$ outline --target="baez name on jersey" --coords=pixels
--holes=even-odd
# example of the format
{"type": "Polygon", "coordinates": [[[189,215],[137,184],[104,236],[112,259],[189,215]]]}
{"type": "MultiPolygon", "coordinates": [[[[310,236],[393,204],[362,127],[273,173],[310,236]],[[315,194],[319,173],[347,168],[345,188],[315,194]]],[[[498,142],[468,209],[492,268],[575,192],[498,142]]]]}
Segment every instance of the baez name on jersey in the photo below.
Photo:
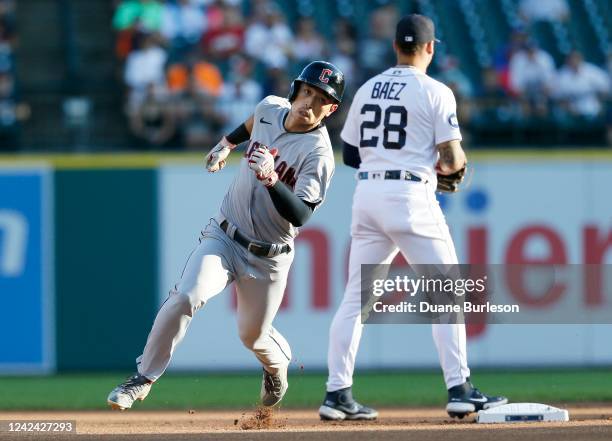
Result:
{"type": "Polygon", "coordinates": [[[406,83],[390,82],[376,82],[373,87],[371,95],[371,99],[379,99],[400,100],[399,95],[406,85],[406,83]]]}
{"type": "MultiPolygon", "coordinates": [[[[277,161],[280,159],[280,155],[275,156],[275,170],[278,176],[279,181],[284,183],[294,190],[297,178],[296,171],[294,167],[289,167],[286,161],[277,161]]],[[[245,151],[245,158],[249,158],[250,154],[258,147],[264,145],[254,140],[245,151]]]]}

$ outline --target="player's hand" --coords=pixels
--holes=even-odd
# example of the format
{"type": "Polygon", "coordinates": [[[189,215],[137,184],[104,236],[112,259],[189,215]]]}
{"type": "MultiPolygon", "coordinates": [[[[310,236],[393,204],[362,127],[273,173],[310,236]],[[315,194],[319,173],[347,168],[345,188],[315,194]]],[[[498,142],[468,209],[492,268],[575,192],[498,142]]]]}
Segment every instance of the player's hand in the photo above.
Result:
{"type": "Polygon", "coordinates": [[[209,172],[213,173],[218,171],[223,168],[226,164],[226,160],[230,153],[233,148],[235,148],[235,144],[230,143],[224,136],[215,147],[213,147],[207,156],[206,161],[206,167],[209,172]]]}
{"type": "Polygon", "coordinates": [[[264,146],[259,146],[249,155],[248,162],[249,168],[255,172],[257,178],[268,187],[274,185],[278,179],[278,177],[274,169],[274,159],[278,152],[278,150],[274,148],[270,150],[264,146]]]}
{"type": "Polygon", "coordinates": [[[265,146],[259,146],[251,152],[251,153],[248,159],[248,164],[251,169],[259,176],[266,176],[270,174],[274,171],[274,158],[277,153],[277,149],[270,150],[265,146]]]}

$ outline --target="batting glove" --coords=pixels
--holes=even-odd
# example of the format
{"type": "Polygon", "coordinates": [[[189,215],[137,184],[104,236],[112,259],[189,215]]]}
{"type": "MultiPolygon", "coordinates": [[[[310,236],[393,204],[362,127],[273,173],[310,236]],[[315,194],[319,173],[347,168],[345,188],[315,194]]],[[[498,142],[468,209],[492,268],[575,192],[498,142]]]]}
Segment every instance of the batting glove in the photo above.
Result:
{"type": "Polygon", "coordinates": [[[260,146],[253,151],[249,157],[248,162],[249,168],[254,171],[257,178],[267,187],[273,186],[278,181],[278,176],[274,169],[274,159],[278,152],[277,149],[268,150],[268,147],[260,146]]]}
{"type": "Polygon", "coordinates": [[[207,156],[206,163],[206,167],[209,172],[213,173],[218,171],[222,169],[226,164],[226,160],[232,149],[233,149],[237,146],[228,141],[225,136],[224,136],[215,147],[213,147],[207,156]]]}

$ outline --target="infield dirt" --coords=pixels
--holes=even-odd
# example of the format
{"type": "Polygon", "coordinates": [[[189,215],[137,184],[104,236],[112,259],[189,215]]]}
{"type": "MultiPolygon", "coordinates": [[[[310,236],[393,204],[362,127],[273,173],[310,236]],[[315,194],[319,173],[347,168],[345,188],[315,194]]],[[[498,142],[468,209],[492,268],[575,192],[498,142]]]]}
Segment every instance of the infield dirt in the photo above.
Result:
{"type": "Polygon", "coordinates": [[[246,411],[208,411],[204,410],[174,411],[139,411],[135,409],[123,412],[100,411],[88,412],[0,412],[0,420],[76,420],[78,434],[54,436],[39,434],[11,433],[0,433],[0,439],[21,440],[61,439],[78,440],[102,439],[109,440],[127,440],[148,439],[176,441],[181,440],[318,440],[331,439],[335,441],[387,440],[439,440],[450,439],[454,441],[507,440],[612,440],[612,405],[592,405],[569,407],[571,421],[567,423],[520,423],[491,425],[475,424],[473,416],[460,421],[450,419],[441,408],[381,409],[379,420],[372,422],[324,422],[319,420],[316,409],[300,410],[276,410],[269,414],[261,409],[253,409],[246,411]]]}

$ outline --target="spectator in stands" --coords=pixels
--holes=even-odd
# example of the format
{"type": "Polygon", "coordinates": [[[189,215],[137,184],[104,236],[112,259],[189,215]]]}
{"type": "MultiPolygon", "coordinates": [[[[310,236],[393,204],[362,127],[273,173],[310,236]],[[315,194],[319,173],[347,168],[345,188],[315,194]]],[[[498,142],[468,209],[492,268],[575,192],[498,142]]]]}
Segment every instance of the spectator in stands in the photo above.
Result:
{"type": "Polygon", "coordinates": [[[224,132],[228,133],[247,119],[251,114],[253,109],[263,97],[263,90],[259,83],[251,78],[253,69],[253,62],[249,57],[240,54],[233,56],[230,60],[230,65],[231,69],[227,80],[223,85],[218,103],[218,111],[225,116],[225,123],[224,132]]]}
{"type": "Polygon", "coordinates": [[[195,88],[198,93],[214,97],[218,97],[222,91],[223,83],[222,75],[218,67],[215,64],[208,62],[197,50],[192,52],[185,62],[177,62],[173,63],[168,67],[166,76],[168,91],[173,95],[180,95],[186,92],[191,87],[195,88]]]}
{"type": "Polygon", "coordinates": [[[555,64],[550,54],[538,48],[534,42],[530,41],[525,44],[524,48],[515,53],[510,60],[509,71],[509,79],[512,90],[523,102],[526,116],[533,114],[542,117],[546,117],[548,112],[548,101],[550,94],[552,83],[555,77],[555,64]]]}
{"type": "Polygon", "coordinates": [[[8,73],[12,72],[14,67],[13,54],[16,42],[15,9],[15,4],[13,0],[0,0],[0,71],[4,73],[8,73]]]}
{"type": "Polygon", "coordinates": [[[14,15],[13,2],[4,0],[6,1],[0,1],[0,41],[3,43],[9,44],[11,47],[14,46],[15,40],[15,17],[14,15]]]}
{"type": "Polygon", "coordinates": [[[440,62],[440,71],[438,75],[439,80],[446,84],[448,86],[457,94],[464,98],[470,98],[474,95],[474,91],[471,82],[465,73],[460,68],[459,58],[448,55],[440,62]]]}
{"type": "Polygon", "coordinates": [[[312,18],[304,17],[299,19],[296,26],[296,34],[293,49],[294,58],[298,61],[303,62],[309,62],[313,60],[317,60],[322,58],[325,47],[325,41],[321,35],[317,31],[315,22],[312,18]]]}
{"type": "Polygon", "coordinates": [[[610,93],[610,77],[606,71],[593,64],[584,61],[581,52],[573,51],[567,57],[565,65],[560,69],[554,89],[556,97],[564,109],[572,115],[592,119],[602,116],[603,109],[603,101],[610,93]]]}
{"type": "Polygon", "coordinates": [[[453,56],[448,55],[440,61],[440,70],[436,77],[450,88],[453,92],[455,96],[457,104],[457,114],[460,124],[465,125],[469,124],[472,112],[471,99],[474,94],[473,86],[470,80],[460,67],[459,59],[453,56]]]}
{"type": "Polygon", "coordinates": [[[223,85],[223,77],[218,67],[214,64],[209,62],[202,58],[192,64],[191,71],[191,76],[194,88],[200,93],[217,98],[221,93],[223,85]]]}
{"type": "Polygon", "coordinates": [[[175,62],[168,65],[166,75],[168,93],[172,96],[177,96],[185,92],[189,86],[191,73],[187,65],[182,62],[175,62]]]}
{"type": "Polygon", "coordinates": [[[4,70],[0,72],[0,151],[14,151],[19,149],[19,135],[20,123],[28,119],[30,115],[30,106],[19,101],[15,93],[15,79],[11,72],[4,70]]]}
{"type": "Polygon", "coordinates": [[[129,87],[128,108],[132,109],[140,105],[151,88],[156,94],[164,91],[164,66],[166,62],[167,56],[166,52],[159,46],[155,37],[153,34],[143,34],[139,41],[139,47],[128,56],[125,68],[125,83],[129,87]]]}
{"type": "Polygon", "coordinates": [[[0,0],[0,16],[6,16],[13,17],[15,12],[15,0],[0,0]]]}
{"type": "Polygon", "coordinates": [[[264,88],[263,96],[273,95],[282,96],[287,96],[293,78],[290,78],[286,70],[277,68],[268,68],[265,77],[263,84],[263,90],[264,88]]]}
{"type": "Polygon", "coordinates": [[[0,0],[0,151],[15,151],[19,149],[19,140],[20,124],[30,117],[30,106],[19,101],[16,92],[13,55],[17,38],[15,23],[15,2],[11,0],[0,0]]]}
{"type": "Polygon", "coordinates": [[[193,1],[197,4],[208,8],[212,5],[217,4],[221,6],[241,7],[243,2],[246,0],[191,0],[193,1]]]}
{"type": "MultiPolygon", "coordinates": [[[[353,95],[357,86],[361,84],[358,78],[358,69],[356,61],[357,57],[357,33],[355,28],[351,22],[344,18],[340,18],[333,24],[334,36],[330,40],[328,48],[329,54],[326,58],[340,69],[344,73],[345,83],[345,99],[353,95]]],[[[342,145],[340,134],[350,106],[340,106],[336,112],[326,119],[326,125],[333,145],[342,145]]]]}
{"type": "Polygon", "coordinates": [[[223,23],[224,8],[227,2],[223,0],[206,0],[205,8],[206,18],[208,30],[213,30],[217,29],[221,27],[223,23]]]}
{"type": "Polygon", "coordinates": [[[379,73],[387,66],[395,64],[395,56],[391,43],[394,37],[395,24],[398,20],[398,12],[394,5],[388,5],[374,10],[370,17],[370,34],[362,43],[359,50],[359,61],[361,69],[361,75],[362,79],[368,78],[379,73]]]}
{"type": "Polygon", "coordinates": [[[115,50],[119,59],[124,60],[137,44],[136,40],[139,33],[156,33],[161,30],[163,14],[163,6],[158,0],[123,0],[116,9],[113,19],[113,26],[117,33],[116,46],[115,50]]]}
{"type": "Polygon", "coordinates": [[[198,43],[206,27],[206,19],[203,9],[193,0],[178,0],[174,1],[166,1],[162,18],[161,34],[168,43],[171,54],[171,58],[176,58],[180,59],[181,55],[190,50],[194,45],[198,43]]]}
{"type": "Polygon", "coordinates": [[[477,95],[480,101],[491,106],[497,106],[507,99],[508,99],[508,93],[506,89],[503,85],[499,74],[495,69],[490,67],[491,68],[485,68],[482,72],[482,87],[480,93],[477,95]]]}
{"type": "Polygon", "coordinates": [[[4,100],[7,99],[13,99],[15,96],[15,84],[14,77],[10,71],[4,69],[0,69],[0,99],[4,100]]]}
{"type": "Polygon", "coordinates": [[[497,123],[502,123],[515,120],[520,116],[519,110],[513,100],[510,99],[507,89],[503,85],[501,77],[495,68],[485,68],[482,73],[482,86],[476,96],[478,98],[474,121],[485,126],[497,123]]]}
{"type": "Polygon", "coordinates": [[[177,133],[175,119],[172,111],[168,104],[167,99],[163,97],[156,91],[154,86],[151,84],[147,87],[145,96],[142,102],[134,106],[129,115],[129,125],[132,135],[137,139],[137,146],[142,146],[149,149],[158,149],[163,148],[176,147],[175,141],[175,137],[177,133]]]}
{"type": "MultiPolygon", "coordinates": [[[[345,81],[345,93],[351,93],[356,83],[356,66],[355,62],[357,43],[357,34],[355,28],[349,20],[341,18],[334,24],[334,37],[330,49],[330,61],[340,69],[344,73],[345,81]]],[[[341,113],[346,106],[341,106],[334,114],[341,113]]]]}
{"type": "Polygon", "coordinates": [[[528,40],[528,35],[523,29],[514,29],[511,34],[509,41],[504,43],[498,47],[493,56],[493,64],[497,72],[498,72],[500,84],[504,87],[507,92],[511,92],[512,90],[509,79],[509,67],[510,61],[515,53],[523,50],[528,40]]]}
{"type": "Polygon", "coordinates": [[[174,113],[178,125],[181,141],[185,147],[201,149],[214,144],[221,135],[221,130],[224,126],[225,122],[224,116],[217,111],[217,98],[213,95],[203,92],[201,87],[195,77],[191,75],[187,89],[173,99],[174,105],[174,113]]]}
{"type": "Polygon", "coordinates": [[[224,6],[222,9],[222,19],[221,24],[208,31],[203,37],[202,42],[204,52],[214,59],[221,60],[226,59],[232,55],[241,51],[244,44],[244,35],[245,31],[242,14],[240,8],[233,6],[224,6]]]}
{"type": "Polygon", "coordinates": [[[220,71],[216,65],[209,62],[196,50],[189,55],[186,61],[172,63],[167,69],[167,86],[170,97],[169,107],[170,107],[177,125],[178,140],[177,144],[188,147],[206,147],[219,133],[225,122],[224,115],[217,111],[217,101],[224,87],[223,79],[220,71]]]}
{"type": "Polygon", "coordinates": [[[519,13],[522,19],[528,23],[533,23],[538,21],[559,22],[563,22],[567,20],[569,16],[569,8],[567,0],[521,0],[519,7],[519,13]]]}
{"type": "MultiPolygon", "coordinates": [[[[358,52],[357,32],[355,27],[352,22],[345,18],[338,18],[333,26],[334,32],[333,38],[330,38],[327,58],[344,73],[345,83],[345,98],[352,96],[357,87],[361,84],[359,67],[357,66],[358,52]]],[[[333,145],[341,145],[340,133],[350,106],[340,106],[337,111],[326,120],[326,124],[333,145]]]]}
{"type": "Polygon", "coordinates": [[[245,48],[247,53],[254,58],[263,62],[267,67],[283,69],[287,67],[294,43],[293,35],[290,29],[285,22],[285,19],[278,7],[275,3],[266,3],[264,7],[262,20],[257,19],[247,28],[245,38],[245,48]]]}
{"type": "Polygon", "coordinates": [[[163,13],[164,9],[162,4],[157,0],[124,0],[119,5],[115,13],[113,20],[113,27],[117,30],[123,30],[131,28],[136,28],[141,31],[146,32],[157,32],[161,30],[163,13]]]}
{"type": "MultiPolygon", "coordinates": [[[[274,3],[275,0],[249,0],[249,14],[248,18],[250,23],[259,22],[263,22],[266,20],[266,16],[271,3],[274,3]]],[[[274,4],[271,6],[274,7],[274,4]]]]}
{"type": "Polygon", "coordinates": [[[0,71],[12,71],[14,68],[14,48],[16,40],[15,28],[14,5],[13,1],[5,1],[0,2],[0,71]]]}
{"type": "Polygon", "coordinates": [[[14,65],[13,54],[14,37],[12,31],[4,20],[0,19],[0,70],[6,71],[13,70],[14,65]]]}
{"type": "MultiPolygon", "coordinates": [[[[395,61],[390,43],[398,16],[397,2],[377,0],[378,7],[361,23],[352,24],[350,20],[341,18],[325,33],[318,32],[313,18],[300,18],[288,24],[278,5],[288,4],[286,0],[203,0],[112,0],[118,5],[113,22],[113,27],[129,36],[124,52],[126,56],[135,48],[125,67],[125,79],[130,91],[130,106],[140,112],[141,125],[147,133],[166,133],[153,130],[154,126],[169,127],[170,117],[174,121],[175,133],[168,142],[196,147],[209,145],[225,129],[244,117],[246,110],[262,96],[269,94],[286,95],[295,71],[312,58],[328,58],[345,72],[349,96],[364,76],[371,76],[395,61]],[[164,41],[154,39],[159,31],[169,42],[169,52],[164,54],[164,41]],[[204,51],[205,58],[191,56],[191,50],[204,51]],[[164,80],[164,65],[169,59],[170,63],[164,80]],[[163,105],[169,109],[170,116],[160,110],[163,105]],[[220,70],[229,71],[224,82],[220,70]],[[246,18],[242,14],[243,10],[251,13],[246,18]]],[[[558,74],[551,56],[528,41],[529,35],[524,29],[513,30],[511,38],[493,53],[493,68],[484,69],[476,90],[452,55],[440,62],[438,78],[456,92],[459,119],[465,124],[471,112],[475,125],[510,121],[521,122],[515,127],[527,127],[535,119],[537,128],[542,121],[537,117],[548,117],[550,100],[555,99],[564,114],[590,118],[603,115],[607,104],[611,141],[612,137],[612,105],[604,100],[609,91],[604,89],[601,72],[597,67],[584,62],[580,56],[572,54],[558,74]]],[[[515,0],[526,30],[536,21],[548,31],[548,23],[568,20],[568,0],[515,0]]],[[[1,71],[8,69],[13,57],[3,55],[4,42],[14,40],[12,21],[4,21],[3,6],[14,0],[0,0],[0,82],[4,81],[1,71]]],[[[341,109],[326,122],[332,138],[336,139],[345,117],[341,109]]],[[[560,120],[549,119],[550,123],[561,129],[560,120]]],[[[612,54],[608,67],[612,70],[612,54]]]]}

